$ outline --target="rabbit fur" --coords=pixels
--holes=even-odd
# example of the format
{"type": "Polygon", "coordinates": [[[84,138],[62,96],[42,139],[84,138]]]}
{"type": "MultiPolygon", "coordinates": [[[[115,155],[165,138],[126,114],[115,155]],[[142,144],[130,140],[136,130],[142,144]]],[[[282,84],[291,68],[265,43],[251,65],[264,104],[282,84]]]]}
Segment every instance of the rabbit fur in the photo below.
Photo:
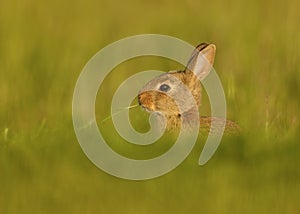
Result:
{"type": "Polygon", "coordinates": [[[202,130],[210,131],[216,131],[226,123],[225,128],[225,132],[230,133],[239,131],[239,126],[232,121],[216,117],[198,116],[198,109],[201,105],[201,95],[202,91],[201,82],[209,73],[212,68],[216,51],[216,46],[213,44],[202,43],[196,47],[191,56],[184,71],[170,71],[155,78],[147,83],[139,92],[138,97],[139,104],[145,109],[150,112],[155,112],[159,115],[163,115],[166,119],[167,125],[166,123],[167,129],[180,128],[182,124],[188,123],[189,125],[199,123],[200,119],[200,125],[202,130]],[[215,127],[211,127],[213,120],[215,127]]]}

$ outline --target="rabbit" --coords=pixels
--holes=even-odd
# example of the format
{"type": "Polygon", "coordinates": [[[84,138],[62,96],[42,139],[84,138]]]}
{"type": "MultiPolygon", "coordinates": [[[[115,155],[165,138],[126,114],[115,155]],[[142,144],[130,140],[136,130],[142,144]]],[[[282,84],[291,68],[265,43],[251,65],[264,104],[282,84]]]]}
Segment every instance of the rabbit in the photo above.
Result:
{"type": "Polygon", "coordinates": [[[202,89],[200,81],[204,79],[209,73],[212,68],[216,51],[216,47],[214,44],[201,43],[194,50],[184,71],[170,71],[155,78],[145,84],[138,94],[138,102],[141,107],[150,112],[155,112],[161,114],[163,114],[166,119],[166,127],[168,130],[172,129],[181,128],[181,123],[185,123],[182,119],[183,114],[187,118],[186,122],[193,124],[200,122],[200,131],[202,130],[208,132],[209,130],[218,132],[226,121],[225,129],[225,133],[236,133],[240,131],[240,127],[235,122],[221,118],[216,117],[200,116],[190,109],[189,109],[193,102],[196,103],[198,112],[198,106],[201,106],[201,95],[202,89]],[[192,100],[182,92],[183,90],[182,84],[189,90],[192,100]],[[214,127],[210,127],[213,121],[214,127]],[[173,97],[176,96],[177,102],[173,97]],[[180,107],[177,106],[179,101],[180,107]]]}

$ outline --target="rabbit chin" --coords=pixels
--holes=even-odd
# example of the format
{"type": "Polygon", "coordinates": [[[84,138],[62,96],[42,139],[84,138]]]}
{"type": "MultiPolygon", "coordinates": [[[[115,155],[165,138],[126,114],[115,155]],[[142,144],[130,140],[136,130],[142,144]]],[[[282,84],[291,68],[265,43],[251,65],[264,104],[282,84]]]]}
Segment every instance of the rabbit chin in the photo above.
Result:
{"type": "Polygon", "coordinates": [[[148,106],[141,105],[143,109],[144,109],[149,113],[153,114],[155,117],[157,121],[157,127],[164,127],[168,130],[177,130],[181,128],[182,126],[190,129],[196,127],[199,123],[199,115],[197,114],[192,110],[185,112],[182,113],[178,112],[171,114],[167,112],[155,110],[155,109],[148,106]]]}

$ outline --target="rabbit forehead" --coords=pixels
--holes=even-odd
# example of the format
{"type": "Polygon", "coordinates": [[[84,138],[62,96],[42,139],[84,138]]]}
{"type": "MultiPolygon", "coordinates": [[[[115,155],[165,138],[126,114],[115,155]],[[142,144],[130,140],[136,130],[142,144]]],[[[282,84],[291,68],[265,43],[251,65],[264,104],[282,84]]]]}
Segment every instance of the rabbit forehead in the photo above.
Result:
{"type": "Polygon", "coordinates": [[[162,84],[167,84],[173,87],[183,83],[180,80],[173,75],[168,73],[166,73],[157,77],[150,81],[142,88],[141,92],[145,91],[154,90],[158,90],[159,86],[162,84]]]}

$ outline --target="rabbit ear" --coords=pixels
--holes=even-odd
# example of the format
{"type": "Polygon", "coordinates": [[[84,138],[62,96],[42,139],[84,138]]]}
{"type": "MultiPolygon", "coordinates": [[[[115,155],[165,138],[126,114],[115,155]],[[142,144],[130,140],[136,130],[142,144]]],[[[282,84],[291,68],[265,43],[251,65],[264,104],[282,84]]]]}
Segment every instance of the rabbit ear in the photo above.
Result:
{"type": "Polygon", "coordinates": [[[194,75],[198,77],[199,80],[203,80],[209,73],[212,67],[215,55],[216,49],[216,45],[212,44],[201,43],[201,44],[197,46],[193,52],[191,57],[188,63],[185,72],[187,73],[191,73],[194,77],[194,75]]]}

